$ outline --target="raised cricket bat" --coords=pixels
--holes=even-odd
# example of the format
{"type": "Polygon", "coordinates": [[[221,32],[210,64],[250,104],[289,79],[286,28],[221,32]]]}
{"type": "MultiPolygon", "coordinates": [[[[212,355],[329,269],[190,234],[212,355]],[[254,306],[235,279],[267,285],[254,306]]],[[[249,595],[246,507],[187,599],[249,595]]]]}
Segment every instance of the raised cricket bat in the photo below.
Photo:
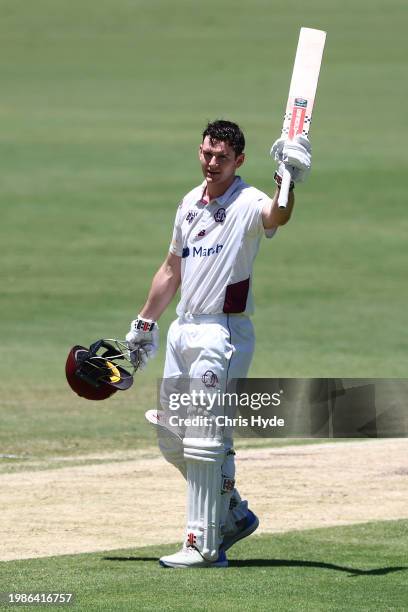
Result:
{"type": "MultiPolygon", "coordinates": [[[[312,113],[326,37],[326,32],[320,30],[302,27],[300,31],[295,59],[282,131],[282,138],[292,139],[299,134],[307,136],[310,128],[312,113]]],[[[290,170],[285,169],[282,180],[278,202],[279,208],[286,208],[291,178],[290,170]]]]}

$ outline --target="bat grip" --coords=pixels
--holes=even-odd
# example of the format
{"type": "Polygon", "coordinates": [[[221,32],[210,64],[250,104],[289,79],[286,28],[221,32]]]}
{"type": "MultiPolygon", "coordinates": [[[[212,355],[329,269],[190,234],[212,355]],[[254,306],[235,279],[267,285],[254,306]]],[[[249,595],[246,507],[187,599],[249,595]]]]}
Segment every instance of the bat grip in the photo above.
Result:
{"type": "Polygon", "coordinates": [[[285,166],[284,172],[283,173],[280,191],[278,199],[278,206],[280,209],[284,209],[287,207],[288,197],[291,179],[291,173],[289,169],[285,166]]]}

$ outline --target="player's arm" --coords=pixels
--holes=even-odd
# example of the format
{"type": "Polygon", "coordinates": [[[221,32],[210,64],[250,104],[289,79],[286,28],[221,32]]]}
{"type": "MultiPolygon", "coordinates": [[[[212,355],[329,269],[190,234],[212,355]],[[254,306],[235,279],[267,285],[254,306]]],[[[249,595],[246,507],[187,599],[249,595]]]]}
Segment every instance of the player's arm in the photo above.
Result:
{"type": "Polygon", "coordinates": [[[136,319],[131,322],[130,330],[126,336],[131,358],[134,363],[141,363],[142,369],[147,363],[148,359],[152,358],[156,355],[159,345],[159,333],[157,321],[168,305],[178,290],[181,280],[181,257],[169,252],[165,260],[154,276],[147,300],[145,304],[136,319]]]}
{"type": "Polygon", "coordinates": [[[285,224],[289,221],[294,205],[294,194],[293,189],[296,183],[305,181],[311,169],[311,148],[310,143],[306,137],[300,136],[296,136],[293,140],[289,140],[282,138],[276,140],[271,149],[271,155],[278,163],[278,167],[274,177],[277,187],[275,194],[271,201],[266,204],[262,212],[262,220],[265,229],[272,229],[285,224]],[[283,174],[286,169],[290,170],[291,181],[286,208],[280,208],[278,202],[283,174]]]}
{"type": "Polygon", "coordinates": [[[265,205],[262,211],[262,220],[264,229],[272,229],[284,225],[289,221],[294,205],[294,194],[293,189],[289,194],[287,208],[279,208],[278,203],[278,199],[280,190],[277,188],[273,198],[265,205]]]}
{"type": "Polygon", "coordinates": [[[139,314],[144,318],[157,321],[175,295],[181,283],[181,257],[169,252],[167,257],[154,276],[147,300],[139,314]]]}

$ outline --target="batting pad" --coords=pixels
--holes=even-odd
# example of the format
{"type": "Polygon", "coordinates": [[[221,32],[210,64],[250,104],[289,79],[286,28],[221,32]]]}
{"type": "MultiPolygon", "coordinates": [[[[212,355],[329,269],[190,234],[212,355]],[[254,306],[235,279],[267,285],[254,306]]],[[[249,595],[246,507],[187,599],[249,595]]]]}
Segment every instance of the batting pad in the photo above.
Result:
{"type": "Polygon", "coordinates": [[[222,480],[222,466],[225,456],[225,448],[221,442],[213,439],[199,438],[185,438],[183,442],[184,448],[184,455],[187,466],[188,503],[187,508],[187,531],[186,544],[197,548],[203,557],[210,562],[218,558],[221,541],[220,516],[221,510],[222,480]]]}

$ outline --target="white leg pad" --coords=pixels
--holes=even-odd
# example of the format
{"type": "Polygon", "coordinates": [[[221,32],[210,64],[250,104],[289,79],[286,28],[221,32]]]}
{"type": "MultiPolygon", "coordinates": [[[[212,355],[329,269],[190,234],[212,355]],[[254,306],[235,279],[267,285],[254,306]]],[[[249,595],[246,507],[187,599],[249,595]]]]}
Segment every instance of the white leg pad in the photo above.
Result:
{"type": "Polygon", "coordinates": [[[220,521],[221,508],[222,466],[225,456],[224,444],[218,440],[203,438],[185,438],[183,442],[184,446],[184,455],[187,467],[188,500],[187,513],[187,527],[186,544],[195,547],[207,561],[213,561],[218,558],[219,550],[222,540],[220,521]]]}
{"type": "MultiPolygon", "coordinates": [[[[236,522],[245,517],[247,513],[247,502],[241,500],[239,493],[235,487],[231,492],[230,481],[234,482],[235,473],[234,454],[231,450],[232,440],[227,440],[224,452],[221,473],[221,508],[219,517],[221,532],[226,533],[236,530],[236,522]]],[[[152,409],[145,413],[146,419],[155,427],[158,438],[158,444],[164,458],[178,469],[186,480],[187,478],[187,466],[182,439],[172,431],[167,428],[164,418],[165,412],[152,409]]]]}
{"type": "Polygon", "coordinates": [[[164,458],[173,465],[180,471],[184,478],[186,478],[187,472],[186,463],[184,457],[184,452],[182,439],[175,433],[166,426],[165,418],[166,414],[165,412],[153,409],[146,411],[145,416],[149,423],[155,427],[158,439],[158,444],[164,458]]]}
{"type": "Polygon", "coordinates": [[[176,467],[186,479],[187,475],[187,470],[183,450],[183,444],[181,440],[163,431],[158,434],[158,444],[163,456],[168,462],[176,467]]]}

